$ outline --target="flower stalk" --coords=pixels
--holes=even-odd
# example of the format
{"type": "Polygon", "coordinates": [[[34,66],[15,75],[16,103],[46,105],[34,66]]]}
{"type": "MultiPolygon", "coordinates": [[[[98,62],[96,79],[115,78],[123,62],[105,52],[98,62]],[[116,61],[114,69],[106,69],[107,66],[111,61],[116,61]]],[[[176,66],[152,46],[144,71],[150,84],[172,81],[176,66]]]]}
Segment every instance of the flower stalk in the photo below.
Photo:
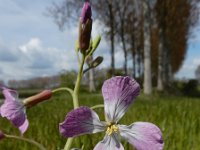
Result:
{"type": "Polygon", "coordinates": [[[5,137],[8,138],[12,139],[21,140],[32,144],[39,148],[41,150],[46,150],[46,148],[44,146],[37,142],[31,139],[26,138],[18,136],[13,135],[9,135],[5,134],[5,137]]]}
{"type": "MultiPolygon", "coordinates": [[[[79,71],[78,73],[76,82],[72,96],[73,98],[73,103],[74,109],[78,108],[79,106],[79,98],[78,100],[79,94],[80,86],[83,74],[83,68],[85,61],[85,54],[84,56],[83,54],[81,63],[79,67],[79,71]]],[[[71,146],[73,142],[73,139],[75,138],[68,138],[68,139],[65,145],[64,150],[70,150],[71,146]]]]}
{"type": "Polygon", "coordinates": [[[80,66],[79,65],[79,70],[76,82],[74,89],[73,96],[73,100],[74,108],[78,108],[79,106],[79,102],[78,98],[79,96],[80,84],[82,79],[83,73],[83,68],[85,61],[85,57],[83,54],[82,59],[80,66]]]}
{"type": "Polygon", "coordinates": [[[74,94],[73,90],[67,87],[60,87],[62,88],[58,88],[52,91],[52,93],[55,93],[59,91],[68,91],[72,96],[73,98],[73,92],[74,94]]]}
{"type": "MultiPolygon", "coordinates": [[[[75,86],[72,94],[73,99],[73,103],[74,109],[75,109],[79,108],[79,93],[81,81],[84,73],[83,68],[86,60],[88,56],[87,50],[89,49],[90,43],[91,34],[92,28],[92,18],[91,20],[92,13],[90,3],[89,1],[85,1],[83,6],[79,23],[79,43],[76,48],[78,50],[76,50],[78,58],[79,65],[79,69],[75,86]],[[82,60],[80,61],[78,53],[78,51],[79,49],[82,54],[82,60]]],[[[70,150],[74,138],[68,138],[68,139],[65,145],[64,150],[70,150]]]]}

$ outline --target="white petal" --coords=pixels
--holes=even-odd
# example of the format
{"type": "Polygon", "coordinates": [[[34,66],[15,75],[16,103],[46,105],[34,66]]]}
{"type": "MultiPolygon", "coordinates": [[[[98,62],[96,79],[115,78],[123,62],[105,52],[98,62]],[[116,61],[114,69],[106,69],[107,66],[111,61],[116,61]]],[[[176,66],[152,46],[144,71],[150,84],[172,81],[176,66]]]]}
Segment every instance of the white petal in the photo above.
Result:
{"type": "Polygon", "coordinates": [[[129,77],[125,77],[117,76],[105,81],[102,88],[102,92],[104,99],[104,103],[106,118],[107,116],[108,121],[117,123],[119,120],[125,113],[134,100],[138,95],[140,90],[140,87],[138,83],[133,79],[129,77]]]}
{"type": "Polygon", "coordinates": [[[123,125],[119,125],[119,129],[120,135],[136,148],[138,150],[162,150],[164,146],[164,143],[162,138],[162,134],[159,128],[155,125],[151,123],[145,122],[137,122],[127,126],[123,125]]]}
{"type": "Polygon", "coordinates": [[[124,148],[120,142],[118,138],[118,135],[117,134],[113,134],[110,136],[106,135],[103,140],[104,141],[100,141],[95,147],[94,150],[124,150],[124,148]]]}

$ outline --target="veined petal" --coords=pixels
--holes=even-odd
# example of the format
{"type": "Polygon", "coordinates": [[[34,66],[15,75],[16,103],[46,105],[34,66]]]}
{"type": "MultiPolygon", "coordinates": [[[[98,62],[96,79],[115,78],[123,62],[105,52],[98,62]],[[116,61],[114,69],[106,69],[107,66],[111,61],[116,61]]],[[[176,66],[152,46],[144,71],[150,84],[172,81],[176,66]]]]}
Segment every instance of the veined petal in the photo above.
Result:
{"type": "Polygon", "coordinates": [[[124,150],[124,148],[120,142],[118,138],[118,135],[117,134],[113,134],[110,136],[106,135],[103,140],[98,143],[95,147],[94,150],[124,150]]]}
{"type": "Polygon", "coordinates": [[[98,115],[94,111],[87,107],[83,106],[82,106],[68,113],[64,121],[65,122],[60,123],[59,128],[61,134],[65,137],[73,137],[78,136],[84,134],[96,133],[97,132],[103,131],[105,130],[105,126],[104,124],[100,122],[98,115]]]}
{"type": "Polygon", "coordinates": [[[123,125],[119,125],[119,129],[120,135],[136,148],[138,150],[162,150],[164,146],[164,143],[162,138],[162,134],[159,128],[155,125],[151,123],[145,122],[137,122],[127,126],[123,125]]]}
{"type": "Polygon", "coordinates": [[[18,100],[18,95],[17,91],[6,88],[3,88],[3,94],[5,98],[5,101],[13,101],[18,100]]]}
{"type": "Polygon", "coordinates": [[[24,111],[23,105],[19,102],[21,101],[6,101],[1,105],[0,110],[0,112],[2,117],[6,117],[9,120],[16,122],[16,123],[13,124],[17,124],[16,125],[18,124],[20,125],[24,122],[22,121],[14,121],[17,120],[18,117],[22,116],[21,119],[22,117],[25,121],[25,118],[23,114],[25,114],[24,111]],[[20,123],[17,123],[18,122],[20,123]]]}
{"type": "Polygon", "coordinates": [[[117,76],[105,81],[102,88],[102,92],[104,99],[104,103],[106,118],[107,116],[108,121],[113,122],[118,122],[119,120],[124,114],[137,96],[139,95],[140,87],[139,85],[135,80],[128,77],[117,76]]]}
{"type": "Polygon", "coordinates": [[[22,126],[27,122],[26,121],[26,117],[25,110],[21,102],[16,100],[14,101],[4,101],[4,103],[0,108],[0,113],[2,117],[5,117],[10,121],[17,127],[18,127],[22,134],[25,132],[28,126],[27,124],[25,129],[25,127],[22,126]],[[21,128],[23,128],[23,130],[19,128],[23,127],[21,128]]]}

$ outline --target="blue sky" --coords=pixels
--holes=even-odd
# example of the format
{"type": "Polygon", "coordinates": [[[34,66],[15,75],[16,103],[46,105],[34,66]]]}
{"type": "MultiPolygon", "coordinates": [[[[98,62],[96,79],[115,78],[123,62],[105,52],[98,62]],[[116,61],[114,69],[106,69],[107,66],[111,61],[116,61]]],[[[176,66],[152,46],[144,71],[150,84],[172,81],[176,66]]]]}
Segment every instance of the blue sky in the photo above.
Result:
{"type": "MultiPolygon", "coordinates": [[[[0,28],[0,80],[21,79],[25,79],[40,75],[40,76],[44,76],[56,74],[64,69],[72,69],[77,68],[76,57],[74,50],[74,44],[77,38],[77,26],[72,27],[69,29],[65,29],[63,32],[59,31],[57,25],[55,25],[52,19],[44,15],[46,8],[50,6],[53,0],[33,0],[35,1],[27,0],[0,0],[0,21],[1,19],[0,28]]],[[[176,76],[179,78],[194,78],[194,71],[200,63],[200,43],[199,26],[194,31],[195,38],[190,39],[186,59],[181,69],[176,76]]],[[[96,55],[100,55],[104,57],[104,61],[101,67],[104,67],[110,65],[109,56],[109,48],[104,39],[103,39],[98,50],[96,55]]],[[[99,21],[95,19],[93,29],[93,36],[103,33],[99,26],[99,21]]],[[[121,59],[121,53],[117,52],[115,56],[117,61],[117,66],[123,66],[123,59],[121,59]]],[[[61,0],[56,0],[56,2],[63,1],[61,0]]]]}

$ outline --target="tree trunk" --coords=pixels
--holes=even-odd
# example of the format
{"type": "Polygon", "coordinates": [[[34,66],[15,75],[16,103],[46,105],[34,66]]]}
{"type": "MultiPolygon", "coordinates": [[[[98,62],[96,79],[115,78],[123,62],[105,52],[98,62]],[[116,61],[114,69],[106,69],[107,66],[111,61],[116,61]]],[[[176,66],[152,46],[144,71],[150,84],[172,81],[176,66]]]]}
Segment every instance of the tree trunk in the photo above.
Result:
{"type": "Polygon", "coordinates": [[[164,72],[163,59],[164,61],[163,57],[163,53],[164,49],[163,50],[164,46],[164,37],[162,27],[159,27],[159,40],[158,55],[158,71],[157,86],[157,90],[159,91],[163,91],[164,86],[163,83],[163,72],[164,74],[163,70],[164,72]]]}
{"type": "MultiPolygon", "coordinates": [[[[132,75],[134,79],[136,76],[136,50],[137,46],[136,45],[136,41],[134,37],[134,35],[132,35],[131,38],[131,45],[132,59],[133,70],[131,71],[133,72],[132,75]]],[[[133,32],[132,34],[134,34],[133,32]]]]}
{"type": "Polygon", "coordinates": [[[136,60],[135,53],[135,49],[132,49],[132,64],[133,66],[132,75],[134,79],[136,76],[136,60]]]}
{"type": "Polygon", "coordinates": [[[89,91],[91,92],[95,92],[96,90],[94,80],[94,69],[90,69],[89,72],[89,91]]]}
{"type": "Polygon", "coordinates": [[[170,49],[171,51],[170,46],[167,41],[166,39],[165,41],[165,48],[166,46],[165,53],[165,59],[164,57],[165,63],[165,73],[164,71],[165,75],[165,82],[164,82],[166,87],[169,87],[171,83],[172,79],[173,74],[172,76],[171,60],[171,53],[170,49]]]}
{"type": "Polygon", "coordinates": [[[142,54],[140,48],[137,47],[137,67],[138,77],[140,78],[142,75],[142,54]]]}
{"type": "Polygon", "coordinates": [[[109,9],[109,13],[110,17],[109,15],[110,19],[110,35],[111,49],[111,76],[114,76],[115,72],[115,60],[114,53],[115,55],[114,44],[114,21],[113,12],[112,8],[113,10],[112,6],[112,2],[110,0],[108,5],[109,9]]]}
{"type": "Polygon", "coordinates": [[[144,23],[143,29],[144,31],[144,94],[146,94],[148,95],[152,93],[152,87],[151,70],[151,51],[150,47],[151,49],[150,32],[150,10],[149,5],[147,1],[143,0],[143,7],[144,23]]]}
{"type": "Polygon", "coordinates": [[[124,74],[127,75],[127,54],[126,45],[124,37],[124,24],[122,19],[121,33],[121,39],[123,48],[124,56],[124,74]]]}
{"type": "Polygon", "coordinates": [[[127,70],[127,52],[124,48],[124,75],[127,75],[128,71],[127,70]]]}
{"type": "MultiPolygon", "coordinates": [[[[92,92],[96,91],[94,80],[94,69],[93,68],[88,71],[89,85],[89,91],[92,92]]],[[[89,58],[88,56],[87,63],[89,67],[90,65],[93,61],[93,56],[90,56],[89,58]]]]}

